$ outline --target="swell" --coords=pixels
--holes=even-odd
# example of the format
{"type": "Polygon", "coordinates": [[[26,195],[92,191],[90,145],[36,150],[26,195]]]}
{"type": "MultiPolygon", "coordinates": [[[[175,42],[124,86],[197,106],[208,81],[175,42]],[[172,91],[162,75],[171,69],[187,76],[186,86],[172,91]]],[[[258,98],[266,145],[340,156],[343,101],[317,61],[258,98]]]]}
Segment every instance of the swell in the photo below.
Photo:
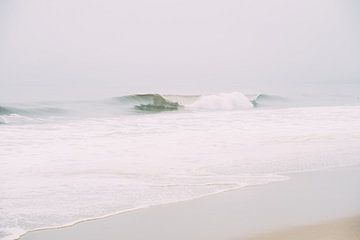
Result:
{"type": "Polygon", "coordinates": [[[0,106],[0,115],[9,115],[14,114],[31,116],[34,115],[40,115],[57,114],[62,113],[65,111],[63,109],[52,107],[34,107],[26,108],[10,107],[0,106]]]}
{"type": "Polygon", "coordinates": [[[19,123],[34,122],[32,121],[40,118],[56,116],[64,114],[66,111],[63,109],[55,107],[44,107],[36,106],[16,107],[0,106],[0,124],[19,123]]]}
{"type": "Polygon", "coordinates": [[[1,106],[0,107],[0,115],[8,115],[13,113],[13,111],[9,108],[1,106]]]}
{"type": "Polygon", "coordinates": [[[240,92],[231,92],[229,93],[223,93],[203,95],[177,95],[153,93],[143,94],[136,94],[117,97],[110,100],[71,102],[39,104],[35,103],[20,104],[8,106],[0,105],[0,124],[11,123],[15,122],[20,123],[27,122],[35,118],[47,119],[56,116],[96,117],[123,115],[133,113],[156,113],[170,111],[186,110],[193,111],[204,111],[211,110],[221,111],[241,109],[248,109],[262,107],[274,107],[286,103],[286,99],[278,96],[263,94],[244,94],[240,92]]]}

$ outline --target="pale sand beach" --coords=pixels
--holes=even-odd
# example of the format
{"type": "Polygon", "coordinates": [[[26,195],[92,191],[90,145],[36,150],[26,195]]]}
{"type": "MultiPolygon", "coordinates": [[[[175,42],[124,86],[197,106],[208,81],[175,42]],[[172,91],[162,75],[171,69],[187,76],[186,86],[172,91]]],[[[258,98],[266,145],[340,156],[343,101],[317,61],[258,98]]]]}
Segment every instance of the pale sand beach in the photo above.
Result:
{"type": "Polygon", "coordinates": [[[300,227],[293,228],[281,231],[277,231],[272,233],[265,233],[251,239],[252,240],[286,240],[290,239],[295,240],[314,239],[321,240],[360,240],[360,216],[357,216],[324,223],[320,224],[309,225],[300,227]]]}
{"type": "Polygon", "coordinates": [[[360,227],[359,218],[353,216],[360,216],[360,168],[343,168],[323,171],[290,174],[291,180],[246,188],[221,193],[197,199],[146,208],[95,220],[83,222],[72,226],[54,229],[35,231],[25,234],[20,240],[76,240],[80,239],[93,240],[107,239],[146,240],[153,239],[160,240],[164,239],[181,240],[186,239],[203,240],[268,239],[360,239],[358,233],[360,227]]]}

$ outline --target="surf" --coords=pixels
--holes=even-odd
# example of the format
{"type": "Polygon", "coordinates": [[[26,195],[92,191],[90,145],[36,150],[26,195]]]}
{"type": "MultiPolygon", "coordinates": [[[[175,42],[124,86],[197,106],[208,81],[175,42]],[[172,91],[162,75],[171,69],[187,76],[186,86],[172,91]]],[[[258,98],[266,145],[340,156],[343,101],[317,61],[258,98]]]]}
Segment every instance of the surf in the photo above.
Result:
{"type": "Polygon", "coordinates": [[[258,102],[260,98],[259,96],[253,99],[250,94],[247,96],[240,92],[232,92],[228,93],[223,93],[204,95],[189,95],[145,94],[139,94],[122,96],[115,99],[122,104],[138,111],[153,112],[185,110],[225,110],[248,109],[260,106],[258,102]]]}
{"type": "Polygon", "coordinates": [[[211,94],[188,95],[151,93],[126,95],[109,99],[80,101],[74,102],[65,102],[29,103],[0,105],[0,124],[25,123],[40,119],[44,121],[55,118],[68,118],[74,117],[78,118],[91,117],[102,117],[148,113],[156,113],[180,111],[216,111],[249,110],[264,107],[276,107],[288,101],[280,96],[261,94],[246,94],[236,91],[234,92],[228,92],[211,94]]]}

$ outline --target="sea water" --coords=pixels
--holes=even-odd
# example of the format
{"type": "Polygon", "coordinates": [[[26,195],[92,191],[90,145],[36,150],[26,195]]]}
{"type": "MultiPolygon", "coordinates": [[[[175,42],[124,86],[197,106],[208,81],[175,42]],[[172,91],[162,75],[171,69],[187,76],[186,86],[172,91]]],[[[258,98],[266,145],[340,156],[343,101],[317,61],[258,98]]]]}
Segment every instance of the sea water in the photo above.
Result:
{"type": "Polygon", "coordinates": [[[286,173],[356,165],[360,163],[360,108],[357,96],[351,97],[351,105],[336,101],[330,104],[317,104],[317,98],[312,98],[307,102],[280,96],[234,92],[197,95],[138,94],[93,101],[83,101],[43,102],[0,105],[0,239],[14,239],[28,230],[67,225],[78,221],[151,205],[180,201],[241,187],[287,180],[286,173]]]}

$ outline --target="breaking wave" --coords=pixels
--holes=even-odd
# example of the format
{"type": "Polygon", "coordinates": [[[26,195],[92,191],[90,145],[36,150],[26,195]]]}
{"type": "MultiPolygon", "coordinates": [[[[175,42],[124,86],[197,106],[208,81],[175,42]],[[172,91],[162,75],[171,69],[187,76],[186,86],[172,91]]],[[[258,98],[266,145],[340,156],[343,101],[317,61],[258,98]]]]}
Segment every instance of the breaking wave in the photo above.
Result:
{"type": "Polygon", "coordinates": [[[137,110],[150,112],[169,111],[182,109],[197,110],[224,110],[247,109],[262,106],[267,102],[283,100],[281,97],[273,96],[263,94],[251,95],[246,95],[240,92],[233,92],[229,93],[223,93],[208,95],[172,95],[150,94],[140,94],[124,96],[115,99],[124,105],[137,110]]]}
{"type": "Polygon", "coordinates": [[[207,95],[201,96],[193,103],[187,106],[188,107],[192,109],[218,110],[224,110],[243,109],[247,109],[255,107],[255,106],[250,99],[243,94],[239,92],[235,92],[231,93],[223,93],[211,95],[207,95]]]}

